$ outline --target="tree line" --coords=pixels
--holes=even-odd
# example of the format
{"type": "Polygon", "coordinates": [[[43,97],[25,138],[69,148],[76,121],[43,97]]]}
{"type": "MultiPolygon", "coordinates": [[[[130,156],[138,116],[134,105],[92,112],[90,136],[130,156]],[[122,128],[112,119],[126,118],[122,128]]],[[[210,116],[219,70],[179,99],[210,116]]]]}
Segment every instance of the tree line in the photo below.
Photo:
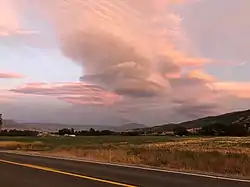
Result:
{"type": "Polygon", "coordinates": [[[250,134],[250,123],[246,124],[233,124],[227,125],[220,122],[215,122],[215,123],[201,127],[200,129],[194,132],[189,132],[187,128],[180,126],[175,127],[173,130],[173,134],[176,135],[182,136],[186,135],[192,135],[211,136],[249,136],[250,134]]]}
{"type": "Polygon", "coordinates": [[[135,131],[127,132],[116,132],[109,130],[96,130],[92,128],[91,128],[87,131],[88,130],[76,131],[72,128],[71,129],[65,128],[60,130],[55,134],[62,135],[68,135],[85,136],[104,136],[115,135],[132,136],[139,136],[140,134],[140,132],[133,132],[135,131]]]}

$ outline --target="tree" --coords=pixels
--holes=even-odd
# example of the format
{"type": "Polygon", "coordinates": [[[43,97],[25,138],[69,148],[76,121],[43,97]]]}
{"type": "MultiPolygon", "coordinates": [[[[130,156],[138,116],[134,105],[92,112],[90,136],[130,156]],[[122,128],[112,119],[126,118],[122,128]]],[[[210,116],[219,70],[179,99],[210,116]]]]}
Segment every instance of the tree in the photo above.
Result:
{"type": "Polygon", "coordinates": [[[188,135],[188,132],[186,128],[181,126],[178,126],[174,128],[173,131],[174,135],[182,136],[187,135],[188,135]]]}
{"type": "Polygon", "coordinates": [[[37,136],[38,134],[38,132],[37,131],[25,130],[19,130],[13,129],[11,130],[6,130],[0,131],[0,136],[28,136],[32,137],[33,136],[37,136]]]}
{"type": "Polygon", "coordinates": [[[71,128],[71,134],[75,134],[75,132],[74,128],[71,128]]]}
{"type": "Polygon", "coordinates": [[[64,128],[64,129],[59,130],[58,133],[60,135],[71,134],[72,130],[71,132],[71,129],[64,128]]]}
{"type": "Polygon", "coordinates": [[[2,114],[0,114],[0,115],[0,131],[2,128],[3,123],[2,114]]]}
{"type": "Polygon", "coordinates": [[[97,135],[96,134],[96,133],[95,129],[91,128],[90,127],[89,134],[91,136],[97,135]]]}
{"type": "Polygon", "coordinates": [[[228,126],[227,135],[230,136],[247,136],[249,132],[249,128],[247,124],[232,124],[228,126]]]}

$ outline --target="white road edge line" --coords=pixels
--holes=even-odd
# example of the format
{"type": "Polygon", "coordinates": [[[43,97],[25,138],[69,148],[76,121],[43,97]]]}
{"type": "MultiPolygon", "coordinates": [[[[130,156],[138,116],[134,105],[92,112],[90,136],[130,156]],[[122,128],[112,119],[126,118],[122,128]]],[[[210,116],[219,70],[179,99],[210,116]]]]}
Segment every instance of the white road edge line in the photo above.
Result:
{"type": "Polygon", "coordinates": [[[241,182],[250,183],[250,180],[246,179],[241,179],[225,177],[216,176],[204,174],[200,174],[194,173],[185,172],[169,170],[160,169],[143,167],[139,166],[135,166],[122,164],[114,163],[108,163],[97,161],[88,160],[73,158],[62,157],[56,156],[42,155],[38,154],[26,153],[21,153],[9,151],[0,151],[0,152],[13,154],[20,155],[31,156],[45,158],[50,158],[60,160],[76,161],[81,162],[97,164],[103,165],[107,165],[112,166],[129,168],[145,170],[159,172],[171,173],[176,174],[192,176],[199,177],[209,178],[213,179],[226,180],[230,181],[241,182]]]}

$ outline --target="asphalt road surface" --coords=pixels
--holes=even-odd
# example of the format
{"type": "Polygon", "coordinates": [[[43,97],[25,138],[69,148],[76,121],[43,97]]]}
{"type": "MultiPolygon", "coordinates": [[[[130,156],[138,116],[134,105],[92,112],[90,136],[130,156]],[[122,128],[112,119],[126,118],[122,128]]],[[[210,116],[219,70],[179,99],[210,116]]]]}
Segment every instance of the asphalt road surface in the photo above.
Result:
{"type": "Polygon", "coordinates": [[[192,175],[154,170],[120,166],[114,165],[110,165],[79,161],[50,158],[13,154],[2,152],[0,152],[0,186],[3,187],[116,187],[120,186],[129,187],[135,187],[139,186],[144,187],[250,187],[250,181],[244,180],[229,180],[222,178],[213,178],[204,176],[192,175]]]}

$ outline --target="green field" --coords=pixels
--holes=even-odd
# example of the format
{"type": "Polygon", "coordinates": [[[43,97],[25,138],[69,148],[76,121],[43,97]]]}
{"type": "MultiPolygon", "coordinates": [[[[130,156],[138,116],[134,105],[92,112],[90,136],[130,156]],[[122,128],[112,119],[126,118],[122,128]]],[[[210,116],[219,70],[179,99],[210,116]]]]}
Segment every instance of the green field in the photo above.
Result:
{"type": "Polygon", "coordinates": [[[62,137],[64,136],[58,137],[1,137],[0,135],[0,142],[3,141],[13,141],[30,143],[36,141],[37,141],[55,146],[66,146],[85,145],[112,144],[132,144],[137,145],[149,143],[153,143],[171,141],[178,139],[174,137],[162,136],[92,136],[72,137],[62,137]]]}

